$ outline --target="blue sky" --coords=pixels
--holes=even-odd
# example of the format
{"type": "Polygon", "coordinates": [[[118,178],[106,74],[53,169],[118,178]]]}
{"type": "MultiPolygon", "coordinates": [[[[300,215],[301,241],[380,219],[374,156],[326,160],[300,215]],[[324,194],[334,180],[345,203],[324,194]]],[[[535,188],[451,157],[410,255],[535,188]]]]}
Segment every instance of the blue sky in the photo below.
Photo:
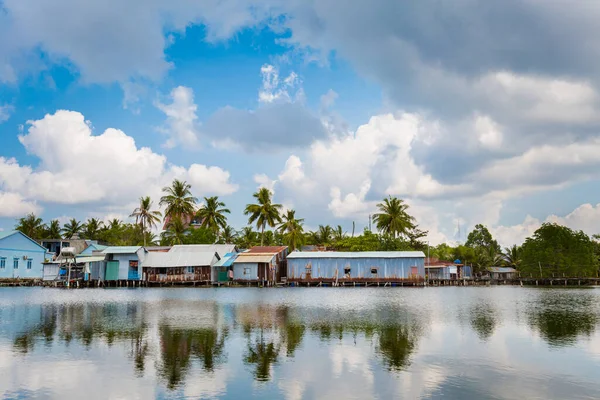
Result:
{"type": "Polygon", "coordinates": [[[545,221],[556,221],[592,234],[600,231],[598,164],[600,113],[599,76],[595,63],[600,52],[594,41],[600,7],[586,3],[564,9],[559,2],[461,0],[453,3],[392,1],[290,0],[161,1],[101,2],[6,0],[0,4],[0,229],[11,229],[18,217],[33,211],[47,219],[127,217],[141,195],[150,195],[158,203],[161,188],[176,177],[189,181],[196,196],[220,195],[232,211],[230,223],[239,229],[247,222],[241,211],[259,185],[271,188],[277,201],[297,210],[310,230],[322,224],[364,227],[378,200],[390,194],[405,199],[432,243],[460,241],[475,223],[486,223],[503,244],[519,243],[545,221]]]}

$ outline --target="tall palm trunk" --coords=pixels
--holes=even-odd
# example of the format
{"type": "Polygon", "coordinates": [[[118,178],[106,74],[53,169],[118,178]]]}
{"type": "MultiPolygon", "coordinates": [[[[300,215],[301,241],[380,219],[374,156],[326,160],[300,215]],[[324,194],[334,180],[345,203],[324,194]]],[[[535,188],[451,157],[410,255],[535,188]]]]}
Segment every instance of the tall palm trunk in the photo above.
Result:
{"type": "Polygon", "coordinates": [[[141,223],[143,239],[143,243],[145,249],[146,246],[146,240],[145,231],[144,220],[142,220],[141,223]]]}
{"type": "Polygon", "coordinates": [[[264,242],[264,231],[265,225],[264,223],[261,227],[261,246],[263,246],[264,242]]]}

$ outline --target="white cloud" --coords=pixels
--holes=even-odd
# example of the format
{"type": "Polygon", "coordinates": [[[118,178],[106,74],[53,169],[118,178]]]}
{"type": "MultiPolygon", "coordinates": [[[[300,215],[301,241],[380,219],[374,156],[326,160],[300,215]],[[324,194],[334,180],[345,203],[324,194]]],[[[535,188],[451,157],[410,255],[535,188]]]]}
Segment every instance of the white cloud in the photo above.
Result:
{"type": "Polygon", "coordinates": [[[332,187],[330,191],[331,201],[327,207],[330,209],[335,217],[345,218],[357,216],[358,217],[368,214],[369,210],[374,208],[374,202],[369,203],[365,202],[365,198],[371,186],[371,182],[367,179],[360,187],[358,193],[348,193],[342,198],[341,190],[337,187],[332,187]]]}
{"type": "Polygon", "coordinates": [[[21,217],[30,213],[37,213],[41,212],[41,208],[34,202],[25,200],[22,196],[16,193],[7,193],[0,191],[0,217],[21,217]]]}
{"type": "Polygon", "coordinates": [[[182,86],[178,86],[170,92],[171,104],[164,104],[156,102],[156,107],[162,111],[167,117],[166,126],[159,128],[162,133],[166,134],[168,138],[164,145],[167,148],[173,148],[177,146],[182,146],[188,148],[197,148],[199,144],[198,135],[197,106],[194,102],[194,94],[191,88],[182,86]]]}
{"type": "Polygon", "coordinates": [[[260,103],[289,102],[302,100],[304,95],[301,85],[300,77],[292,70],[289,75],[282,80],[280,80],[279,73],[279,68],[270,64],[266,64],[261,67],[262,82],[262,86],[259,92],[258,98],[260,103]]]}
{"type": "Polygon", "coordinates": [[[501,146],[503,141],[503,136],[502,132],[499,127],[490,117],[486,116],[476,116],[474,123],[474,127],[478,137],[478,139],[482,146],[493,149],[497,148],[501,146]]]}
{"type": "Polygon", "coordinates": [[[60,110],[39,120],[28,122],[30,126],[26,134],[19,137],[27,152],[39,159],[39,166],[35,170],[28,166],[20,166],[15,159],[0,158],[0,189],[6,192],[20,195],[24,200],[66,204],[98,203],[100,210],[115,212],[130,209],[141,195],[149,195],[157,202],[163,186],[168,186],[174,177],[190,181],[194,195],[229,194],[237,190],[237,185],[230,182],[230,173],[218,167],[209,167],[194,163],[188,168],[169,164],[165,156],[154,153],[150,148],[138,148],[133,138],[119,130],[110,128],[99,135],[93,135],[91,127],[82,114],[72,111],[60,110]]]}
{"type": "Polygon", "coordinates": [[[7,104],[3,105],[0,105],[0,124],[6,121],[10,118],[10,116],[14,111],[14,106],[7,104]]]}
{"type": "Polygon", "coordinates": [[[253,178],[254,182],[258,184],[258,189],[262,188],[266,188],[269,190],[273,193],[274,193],[274,187],[277,181],[278,180],[273,180],[269,178],[266,174],[255,174],[253,178]]]}

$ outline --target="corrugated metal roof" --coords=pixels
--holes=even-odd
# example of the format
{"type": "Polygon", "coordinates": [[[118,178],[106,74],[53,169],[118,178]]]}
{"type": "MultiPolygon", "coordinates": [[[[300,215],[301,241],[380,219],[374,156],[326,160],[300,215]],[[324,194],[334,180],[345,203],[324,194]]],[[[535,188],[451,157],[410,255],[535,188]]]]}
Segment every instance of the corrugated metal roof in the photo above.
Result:
{"type": "Polygon", "coordinates": [[[244,263],[271,263],[276,254],[258,254],[240,253],[237,257],[233,262],[233,264],[244,263]]]}
{"type": "Polygon", "coordinates": [[[169,252],[206,252],[217,253],[221,257],[228,253],[236,252],[236,246],[233,244],[195,244],[193,245],[177,245],[173,246],[169,252]]]}
{"type": "Polygon", "coordinates": [[[238,253],[227,253],[218,261],[214,265],[214,267],[228,267],[232,266],[234,262],[238,255],[238,253]]]}
{"type": "Polygon", "coordinates": [[[16,231],[0,231],[0,239],[3,239],[7,237],[11,236],[16,233],[18,232],[16,231]]]}
{"type": "Polygon", "coordinates": [[[299,259],[322,258],[424,258],[425,254],[420,251],[378,251],[356,252],[304,252],[294,251],[287,256],[288,259],[299,259]]]}
{"type": "Polygon", "coordinates": [[[142,264],[143,267],[152,267],[156,268],[175,267],[198,266],[209,266],[217,259],[216,252],[149,252],[142,264]]]}
{"type": "Polygon", "coordinates": [[[276,254],[281,252],[288,248],[286,247],[288,246],[255,246],[248,250],[246,253],[252,253],[271,254],[276,254]]]}
{"type": "Polygon", "coordinates": [[[139,246],[111,246],[102,251],[103,254],[131,254],[135,253],[141,248],[143,247],[139,246]]]}
{"type": "Polygon", "coordinates": [[[76,256],[76,260],[78,263],[83,262],[98,262],[103,261],[105,260],[105,256],[97,256],[93,255],[95,256],[76,256]]]}
{"type": "Polygon", "coordinates": [[[511,267],[490,267],[489,266],[488,271],[498,273],[512,273],[516,272],[516,269],[511,267]]]}
{"type": "Polygon", "coordinates": [[[46,251],[48,250],[39,243],[34,240],[20,231],[16,230],[12,230],[14,231],[0,231],[0,240],[16,234],[18,234],[30,241],[40,248],[45,250],[46,251]]]}

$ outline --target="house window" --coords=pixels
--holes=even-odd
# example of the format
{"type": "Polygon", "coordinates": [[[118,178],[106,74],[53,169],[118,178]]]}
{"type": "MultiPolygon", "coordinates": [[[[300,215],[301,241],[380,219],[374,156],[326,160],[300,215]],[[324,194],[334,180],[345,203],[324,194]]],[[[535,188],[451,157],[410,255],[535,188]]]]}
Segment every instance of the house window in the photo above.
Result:
{"type": "Polygon", "coordinates": [[[311,273],[312,269],[312,265],[310,263],[306,265],[305,270],[306,273],[311,273]]]}
{"type": "Polygon", "coordinates": [[[188,266],[187,268],[187,272],[188,274],[192,274],[195,273],[195,268],[193,267],[188,266]]]}
{"type": "Polygon", "coordinates": [[[5,269],[6,265],[6,258],[0,258],[0,269],[5,269]]]}
{"type": "Polygon", "coordinates": [[[32,269],[32,261],[33,260],[29,259],[27,261],[27,269],[32,269]]]}
{"type": "Polygon", "coordinates": [[[14,258],[13,261],[13,267],[14,269],[18,269],[19,267],[19,260],[18,258],[14,258]]]}
{"type": "Polygon", "coordinates": [[[244,275],[249,275],[250,273],[250,268],[244,268],[244,275]]]}
{"type": "Polygon", "coordinates": [[[351,271],[351,268],[349,267],[345,267],[344,270],[344,274],[346,275],[350,275],[351,271]]]}
{"type": "Polygon", "coordinates": [[[371,267],[371,274],[373,275],[377,275],[378,273],[378,268],[373,267],[372,269],[371,267]]]}

